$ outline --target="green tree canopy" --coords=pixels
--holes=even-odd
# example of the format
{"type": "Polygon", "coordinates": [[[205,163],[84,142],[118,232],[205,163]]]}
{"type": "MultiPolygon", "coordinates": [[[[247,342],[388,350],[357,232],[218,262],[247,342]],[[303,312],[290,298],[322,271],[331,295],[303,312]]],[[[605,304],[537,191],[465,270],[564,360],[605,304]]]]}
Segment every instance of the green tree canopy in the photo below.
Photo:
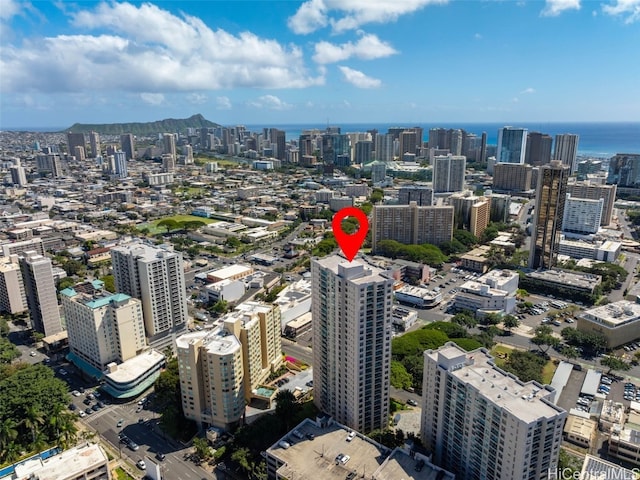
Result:
{"type": "Polygon", "coordinates": [[[507,360],[503,366],[504,370],[508,371],[516,375],[521,381],[526,382],[532,380],[542,383],[542,372],[547,360],[532,352],[515,350],[510,353],[507,360]]]}
{"type": "Polygon", "coordinates": [[[406,367],[400,362],[392,359],[390,370],[390,381],[391,385],[397,388],[401,389],[411,387],[413,383],[413,378],[411,374],[407,372],[406,367]]]}

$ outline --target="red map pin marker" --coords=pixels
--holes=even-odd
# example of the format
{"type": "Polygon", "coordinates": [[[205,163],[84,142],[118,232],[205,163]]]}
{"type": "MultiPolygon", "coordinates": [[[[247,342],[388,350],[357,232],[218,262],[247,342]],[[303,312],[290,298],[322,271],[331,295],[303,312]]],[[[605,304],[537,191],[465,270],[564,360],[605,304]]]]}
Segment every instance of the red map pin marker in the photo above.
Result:
{"type": "Polygon", "coordinates": [[[354,207],[348,207],[340,210],[334,215],[332,222],[332,227],[334,235],[342,251],[350,263],[356,255],[362,244],[367,234],[369,226],[367,216],[361,209],[354,207]],[[353,234],[347,234],[342,231],[342,221],[348,217],[354,217],[358,220],[359,226],[358,230],[353,234]]]}

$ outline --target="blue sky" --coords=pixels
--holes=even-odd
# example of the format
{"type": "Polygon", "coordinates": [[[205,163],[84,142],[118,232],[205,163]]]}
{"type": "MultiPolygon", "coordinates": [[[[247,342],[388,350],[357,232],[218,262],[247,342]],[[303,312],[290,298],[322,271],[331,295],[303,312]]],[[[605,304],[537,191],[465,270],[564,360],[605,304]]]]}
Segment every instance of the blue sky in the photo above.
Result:
{"type": "Polygon", "coordinates": [[[0,127],[67,127],[75,122],[98,123],[141,121],[186,117],[198,112],[218,124],[251,124],[411,122],[485,122],[640,121],[640,0],[548,0],[544,1],[364,0],[255,1],[63,2],[0,0],[0,127]]]}

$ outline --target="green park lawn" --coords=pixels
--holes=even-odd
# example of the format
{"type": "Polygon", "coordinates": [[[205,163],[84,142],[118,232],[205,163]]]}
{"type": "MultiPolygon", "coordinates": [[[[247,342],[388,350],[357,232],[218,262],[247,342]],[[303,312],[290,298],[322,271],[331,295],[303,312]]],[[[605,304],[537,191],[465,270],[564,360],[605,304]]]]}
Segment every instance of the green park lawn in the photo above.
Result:
{"type": "Polygon", "coordinates": [[[161,218],[147,223],[141,224],[137,226],[138,230],[145,228],[149,229],[149,233],[152,235],[159,233],[165,233],[166,229],[162,226],[157,226],[161,221],[170,219],[179,222],[196,221],[200,221],[206,224],[217,222],[219,220],[205,218],[192,215],[174,215],[161,218]]]}

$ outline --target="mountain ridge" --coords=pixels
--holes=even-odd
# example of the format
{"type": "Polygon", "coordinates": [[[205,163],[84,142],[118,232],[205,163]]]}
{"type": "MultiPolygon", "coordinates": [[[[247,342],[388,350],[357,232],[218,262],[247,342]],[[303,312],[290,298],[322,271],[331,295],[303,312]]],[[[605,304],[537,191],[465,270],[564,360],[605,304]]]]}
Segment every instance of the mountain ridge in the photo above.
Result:
{"type": "Polygon", "coordinates": [[[151,122],[111,123],[113,124],[88,124],[76,123],[62,132],[87,133],[94,131],[101,134],[114,135],[129,133],[136,135],[144,135],[168,132],[166,133],[182,132],[188,128],[215,128],[221,126],[206,119],[200,114],[195,114],[190,117],[183,119],[177,119],[169,118],[157,121],[151,122]]]}

